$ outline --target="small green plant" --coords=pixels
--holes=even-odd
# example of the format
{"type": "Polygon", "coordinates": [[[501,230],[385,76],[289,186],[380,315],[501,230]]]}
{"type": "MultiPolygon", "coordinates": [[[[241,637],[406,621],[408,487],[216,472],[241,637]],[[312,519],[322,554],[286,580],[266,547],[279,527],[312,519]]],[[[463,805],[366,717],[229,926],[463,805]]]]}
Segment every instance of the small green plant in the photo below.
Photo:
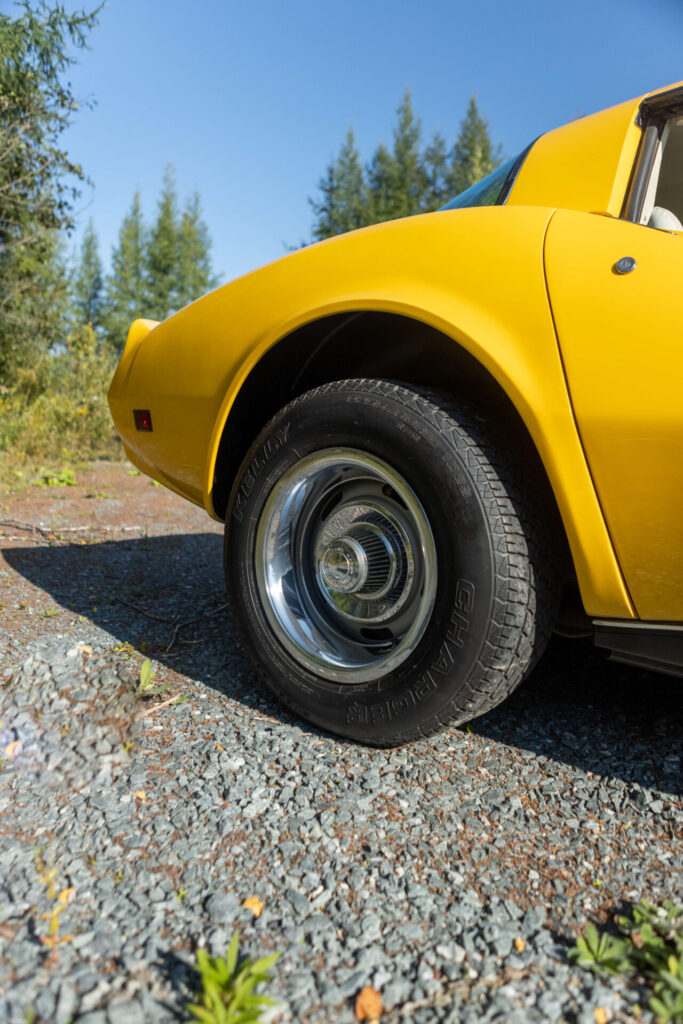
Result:
{"type": "Polygon", "coordinates": [[[614,920],[622,936],[599,935],[594,925],[587,925],[583,936],[579,936],[576,946],[569,951],[569,958],[578,965],[598,973],[620,974],[643,978],[652,985],[653,993],[648,1005],[659,1024],[683,1024],[683,907],[667,899],[659,906],[643,900],[632,907],[631,916],[618,915],[614,920]]]}
{"type": "Polygon", "coordinates": [[[253,992],[257,986],[270,980],[269,970],[281,954],[276,953],[256,961],[246,958],[238,966],[239,938],[235,930],[225,956],[211,958],[205,950],[199,949],[196,954],[196,969],[199,974],[201,985],[198,1002],[187,1004],[187,1010],[192,1014],[190,1021],[205,1024],[248,1024],[259,1020],[262,1008],[275,1005],[271,997],[253,992]]]}
{"type": "Polygon", "coordinates": [[[166,691],[170,688],[170,684],[166,684],[155,686],[154,682],[156,675],[156,670],[152,668],[150,659],[145,659],[140,670],[139,682],[136,691],[136,695],[142,697],[147,697],[156,696],[166,691]]]}
{"type": "Polygon", "coordinates": [[[73,470],[64,467],[61,471],[55,472],[47,472],[42,474],[38,481],[40,486],[53,487],[76,486],[77,483],[75,479],[73,470]]]}
{"type": "Polygon", "coordinates": [[[628,969],[627,950],[627,944],[625,940],[614,937],[606,933],[599,934],[594,924],[587,924],[583,936],[578,937],[577,944],[569,953],[570,960],[579,966],[600,973],[618,975],[628,969]]]}

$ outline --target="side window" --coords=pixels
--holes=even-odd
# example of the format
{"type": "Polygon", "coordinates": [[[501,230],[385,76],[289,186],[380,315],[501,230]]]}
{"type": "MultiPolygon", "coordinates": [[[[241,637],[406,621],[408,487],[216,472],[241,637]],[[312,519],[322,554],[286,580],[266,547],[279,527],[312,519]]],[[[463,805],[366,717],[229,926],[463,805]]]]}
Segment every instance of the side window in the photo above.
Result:
{"type": "Polygon", "coordinates": [[[640,222],[649,226],[665,230],[683,231],[683,116],[676,116],[665,123],[656,150],[649,182],[643,203],[640,222]]]}

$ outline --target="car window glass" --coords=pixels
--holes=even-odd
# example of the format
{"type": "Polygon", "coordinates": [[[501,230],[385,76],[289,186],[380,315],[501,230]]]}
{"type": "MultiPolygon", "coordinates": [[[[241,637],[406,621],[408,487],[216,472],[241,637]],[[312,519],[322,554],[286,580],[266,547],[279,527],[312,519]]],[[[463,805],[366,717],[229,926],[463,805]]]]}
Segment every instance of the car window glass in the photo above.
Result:
{"type": "Polygon", "coordinates": [[[445,204],[440,210],[449,210],[480,206],[489,206],[496,205],[509,175],[520,157],[516,156],[505,163],[481,180],[468,188],[445,204]]]}

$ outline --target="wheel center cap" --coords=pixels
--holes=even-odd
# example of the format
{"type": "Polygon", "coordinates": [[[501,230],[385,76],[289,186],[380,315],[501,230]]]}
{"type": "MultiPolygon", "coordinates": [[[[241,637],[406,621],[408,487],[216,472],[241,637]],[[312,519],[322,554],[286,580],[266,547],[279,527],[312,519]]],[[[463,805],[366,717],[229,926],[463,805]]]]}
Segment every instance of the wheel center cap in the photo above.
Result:
{"type": "Polygon", "coordinates": [[[368,571],[367,558],[361,545],[350,537],[346,537],[334,540],[325,547],[321,554],[318,569],[319,575],[324,585],[330,590],[342,593],[352,593],[361,588],[366,580],[368,571]]]}

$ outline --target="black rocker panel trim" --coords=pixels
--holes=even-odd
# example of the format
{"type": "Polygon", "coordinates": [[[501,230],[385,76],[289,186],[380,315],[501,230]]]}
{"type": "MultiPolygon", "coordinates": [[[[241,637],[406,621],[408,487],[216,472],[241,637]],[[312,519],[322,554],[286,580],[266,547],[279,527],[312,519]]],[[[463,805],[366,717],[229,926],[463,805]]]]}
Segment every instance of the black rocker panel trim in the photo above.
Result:
{"type": "Polygon", "coordinates": [[[609,650],[611,659],[673,676],[683,677],[683,625],[661,623],[635,623],[616,620],[593,620],[595,645],[609,650]]]}

